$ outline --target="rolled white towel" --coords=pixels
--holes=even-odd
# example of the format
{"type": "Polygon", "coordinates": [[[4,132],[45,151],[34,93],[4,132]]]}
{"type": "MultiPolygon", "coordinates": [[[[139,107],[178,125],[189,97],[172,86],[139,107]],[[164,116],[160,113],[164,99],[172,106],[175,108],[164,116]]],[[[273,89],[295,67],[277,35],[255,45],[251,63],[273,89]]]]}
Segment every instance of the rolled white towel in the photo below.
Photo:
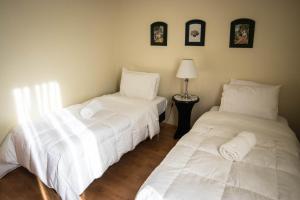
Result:
{"type": "Polygon", "coordinates": [[[81,109],[80,114],[82,118],[86,119],[90,119],[98,112],[102,109],[103,109],[103,107],[102,103],[97,100],[92,100],[91,102],[87,104],[84,108],[81,109]]]}
{"type": "Polygon", "coordinates": [[[250,132],[242,131],[244,132],[240,132],[237,136],[233,138],[225,144],[221,145],[219,149],[220,153],[225,159],[233,161],[241,161],[250,151],[255,145],[256,143],[256,138],[254,134],[250,132]]]}

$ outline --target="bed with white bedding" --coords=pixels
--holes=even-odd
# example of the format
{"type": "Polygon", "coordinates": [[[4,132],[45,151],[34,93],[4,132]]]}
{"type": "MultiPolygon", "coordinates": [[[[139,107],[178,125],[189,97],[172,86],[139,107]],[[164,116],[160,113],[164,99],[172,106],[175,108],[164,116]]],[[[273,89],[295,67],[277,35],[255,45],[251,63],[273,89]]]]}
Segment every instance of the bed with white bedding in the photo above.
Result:
{"type": "Polygon", "coordinates": [[[118,161],[123,154],[135,148],[136,145],[148,137],[152,138],[154,135],[159,133],[158,111],[162,114],[166,107],[166,99],[161,97],[156,97],[152,101],[126,97],[118,93],[110,95],[105,95],[92,100],[100,102],[103,108],[90,119],[83,119],[80,114],[80,110],[88,103],[79,104],[71,106],[55,113],[50,114],[38,120],[33,121],[29,121],[13,129],[8,135],[2,144],[0,151],[0,178],[21,165],[39,177],[41,181],[49,187],[55,189],[63,200],[72,200],[79,199],[79,195],[84,191],[93,180],[100,177],[108,167],[118,161]]]}
{"type": "MultiPolygon", "coordinates": [[[[151,99],[152,103],[154,103],[156,106],[158,111],[158,115],[160,116],[166,112],[167,106],[167,102],[168,104],[167,98],[159,96],[156,96],[152,101],[151,99]]],[[[119,92],[115,93],[111,95],[117,96],[121,96],[119,92]]]]}
{"type": "Polygon", "coordinates": [[[285,120],[270,120],[241,114],[226,112],[220,112],[215,109],[206,113],[199,118],[189,133],[184,136],[169,153],[159,166],[154,170],[140,189],[135,200],[180,200],[197,200],[273,200],[298,200],[300,197],[300,152],[299,143],[295,135],[288,126],[285,120]],[[224,159],[219,153],[218,148],[227,141],[242,131],[249,131],[255,134],[256,140],[256,145],[242,161],[234,162],[224,159]]]}

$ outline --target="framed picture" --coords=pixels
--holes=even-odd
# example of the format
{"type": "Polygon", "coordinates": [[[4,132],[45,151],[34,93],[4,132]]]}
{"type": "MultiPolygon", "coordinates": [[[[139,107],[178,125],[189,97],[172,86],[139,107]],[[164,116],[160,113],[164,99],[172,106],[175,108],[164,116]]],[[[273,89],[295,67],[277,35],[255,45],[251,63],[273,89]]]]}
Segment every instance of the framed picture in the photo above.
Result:
{"type": "Polygon", "coordinates": [[[185,45],[188,46],[204,46],[205,44],[205,28],[206,24],[205,21],[204,21],[196,19],[186,22],[185,31],[185,45]]]}
{"type": "Polygon", "coordinates": [[[231,22],[230,35],[230,42],[229,47],[232,48],[253,48],[254,33],[255,27],[255,21],[250,19],[242,18],[241,19],[237,19],[231,22]]]}
{"type": "Polygon", "coordinates": [[[156,46],[167,46],[167,42],[168,26],[166,23],[162,22],[155,22],[151,24],[151,34],[150,32],[151,38],[151,45],[156,46]]]}

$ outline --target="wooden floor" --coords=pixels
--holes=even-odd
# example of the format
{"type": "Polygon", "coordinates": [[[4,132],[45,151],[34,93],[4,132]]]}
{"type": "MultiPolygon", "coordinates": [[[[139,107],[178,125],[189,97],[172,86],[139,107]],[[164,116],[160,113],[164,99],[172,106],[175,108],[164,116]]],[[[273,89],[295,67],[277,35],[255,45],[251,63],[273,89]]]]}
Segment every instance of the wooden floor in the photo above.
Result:
{"type": "MultiPolygon", "coordinates": [[[[110,167],[101,178],[95,180],[85,191],[81,196],[81,199],[88,200],[130,200],[134,198],[139,188],[157,165],[159,164],[169,151],[176,143],[177,141],[172,138],[175,131],[175,127],[167,124],[161,124],[161,131],[159,141],[156,137],[151,140],[147,140],[138,145],[136,149],[124,155],[119,162],[110,167]]],[[[0,200],[58,200],[60,199],[54,190],[48,188],[44,185],[32,174],[24,168],[20,167],[7,175],[0,180],[0,200]]]]}

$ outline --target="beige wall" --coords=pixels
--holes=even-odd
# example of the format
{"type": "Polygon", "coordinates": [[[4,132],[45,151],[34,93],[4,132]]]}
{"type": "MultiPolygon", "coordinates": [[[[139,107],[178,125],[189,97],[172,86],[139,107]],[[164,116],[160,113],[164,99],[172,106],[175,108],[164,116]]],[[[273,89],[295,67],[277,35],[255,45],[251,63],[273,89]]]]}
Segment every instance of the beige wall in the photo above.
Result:
{"type": "MultiPolygon", "coordinates": [[[[60,84],[62,97],[64,105],[80,102],[91,97],[116,90],[122,66],[134,69],[161,73],[160,95],[170,97],[182,90],[182,81],[174,77],[179,63],[182,58],[191,58],[195,60],[199,70],[199,78],[190,81],[190,91],[200,96],[201,102],[195,108],[193,112],[193,120],[213,105],[219,104],[222,84],[229,81],[231,77],[258,81],[283,85],[280,100],[280,114],[288,118],[292,127],[300,132],[300,112],[298,104],[300,100],[299,39],[300,32],[298,24],[300,3],[296,0],[226,0],[131,0],[45,1],[16,1],[0,0],[0,142],[16,121],[15,107],[12,90],[16,88],[38,84],[49,81],[56,81],[60,84]],[[256,29],[253,49],[228,49],[230,21],[241,17],[248,17],[256,20],[256,29]],[[187,20],[198,18],[205,20],[207,24],[205,47],[184,47],[184,25],[187,20]],[[150,46],[150,23],[159,20],[167,22],[169,26],[168,47],[158,47],[150,46]]],[[[174,113],[168,123],[174,123],[174,113]]]]}
{"type": "MultiPolygon", "coordinates": [[[[284,0],[230,0],[226,1],[218,0],[153,0],[149,1],[131,0],[123,0],[120,9],[119,23],[120,29],[118,47],[118,67],[124,66],[134,69],[161,73],[160,95],[169,97],[181,91],[182,87],[182,81],[174,77],[181,58],[191,58],[195,60],[199,70],[199,78],[190,81],[190,92],[200,96],[201,102],[195,108],[193,112],[193,120],[212,106],[219,104],[222,84],[233,78],[246,79],[268,83],[283,85],[280,97],[280,114],[286,117],[294,129],[300,131],[300,111],[299,107],[300,97],[300,76],[299,41],[300,29],[297,23],[300,11],[300,1],[284,0]],[[256,21],[256,27],[253,49],[240,49],[228,48],[230,23],[234,19],[243,17],[251,18],[256,21]],[[196,17],[206,21],[206,45],[202,47],[184,47],[184,40],[185,22],[196,17]],[[163,47],[150,46],[150,24],[155,21],[165,21],[168,25],[168,47],[163,47]]],[[[174,123],[174,119],[170,118],[169,123],[174,123]]]]}
{"type": "Polygon", "coordinates": [[[115,18],[114,14],[115,2],[107,0],[101,1],[30,1],[0,0],[0,112],[0,142],[6,134],[9,129],[16,123],[16,112],[14,99],[12,93],[13,89],[26,86],[32,88],[33,85],[51,81],[57,81],[61,88],[61,93],[64,105],[67,105],[80,102],[94,96],[107,92],[116,91],[117,76],[115,74],[113,51],[113,36],[111,32],[114,24],[115,18]]]}

